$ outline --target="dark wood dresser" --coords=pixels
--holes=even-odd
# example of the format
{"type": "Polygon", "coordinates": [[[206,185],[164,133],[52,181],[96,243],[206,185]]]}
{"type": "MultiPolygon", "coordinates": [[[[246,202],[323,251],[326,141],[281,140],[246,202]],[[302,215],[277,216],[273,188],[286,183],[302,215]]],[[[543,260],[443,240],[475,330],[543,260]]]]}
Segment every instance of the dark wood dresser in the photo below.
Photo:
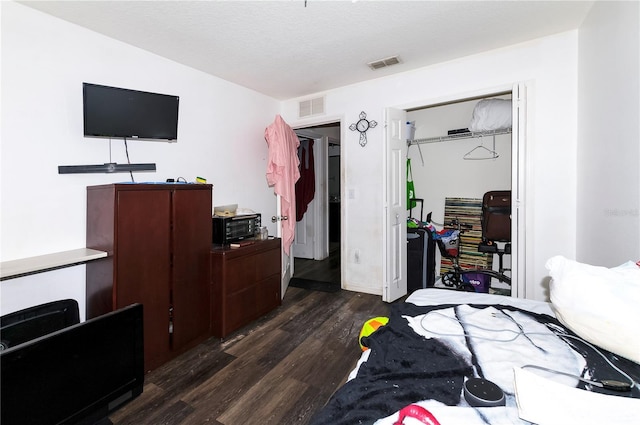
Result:
{"type": "Polygon", "coordinates": [[[209,255],[211,244],[212,186],[195,184],[129,184],[125,183],[87,187],[87,247],[108,252],[108,257],[86,264],[86,315],[88,319],[135,303],[143,303],[145,359],[145,371],[153,369],[207,338],[210,334],[209,271],[209,255]]]}
{"type": "Polygon", "coordinates": [[[213,246],[210,251],[211,269],[211,331],[212,335],[223,338],[243,326],[276,308],[281,304],[281,240],[277,238],[256,242],[250,245],[237,248],[221,247],[213,246]]]}

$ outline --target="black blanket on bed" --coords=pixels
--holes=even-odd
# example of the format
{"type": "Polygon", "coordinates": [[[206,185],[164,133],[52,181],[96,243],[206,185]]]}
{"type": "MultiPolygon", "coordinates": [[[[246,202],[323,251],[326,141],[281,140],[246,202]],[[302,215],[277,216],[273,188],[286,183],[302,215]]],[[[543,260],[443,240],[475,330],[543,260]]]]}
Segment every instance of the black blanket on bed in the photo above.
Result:
{"type": "MultiPolygon", "coordinates": [[[[440,309],[452,308],[456,306],[417,306],[407,303],[392,305],[389,323],[362,341],[372,350],[368,359],[359,369],[356,378],[349,381],[334,394],[327,404],[311,421],[311,425],[371,424],[381,418],[391,415],[409,404],[424,400],[436,400],[448,406],[460,406],[464,379],[474,376],[474,370],[482,369],[472,357],[471,363],[457,354],[437,338],[426,338],[413,331],[402,316],[419,316],[440,309]]],[[[626,381],[591,349],[581,343],[568,340],[573,349],[585,358],[589,374],[595,379],[616,379],[626,381]]],[[[570,331],[550,316],[532,313],[509,306],[491,306],[502,309],[526,313],[542,324],[553,327],[557,331],[572,335],[570,331]]],[[[601,350],[609,359],[638,381],[640,377],[640,365],[601,350]]],[[[640,398],[640,391],[635,387],[631,392],[615,394],[640,398]]],[[[580,383],[578,387],[600,392],[608,391],[580,383]]],[[[489,306],[474,305],[473,307],[481,309],[489,306]]]]}

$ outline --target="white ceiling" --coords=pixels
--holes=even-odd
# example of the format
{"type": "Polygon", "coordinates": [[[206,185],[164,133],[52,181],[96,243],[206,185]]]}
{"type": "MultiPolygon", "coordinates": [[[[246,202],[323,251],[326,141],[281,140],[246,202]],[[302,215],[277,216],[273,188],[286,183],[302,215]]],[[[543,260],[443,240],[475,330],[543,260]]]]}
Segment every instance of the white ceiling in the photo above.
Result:
{"type": "Polygon", "coordinates": [[[252,1],[25,1],[21,3],[132,45],[229,81],[281,100],[304,96],[342,86],[413,69],[577,28],[593,5],[592,1],[335,1],[309,0],[252,1]],[[400,56],[401,64],[373,71],[366,63],[396,55],[400,56]]]}

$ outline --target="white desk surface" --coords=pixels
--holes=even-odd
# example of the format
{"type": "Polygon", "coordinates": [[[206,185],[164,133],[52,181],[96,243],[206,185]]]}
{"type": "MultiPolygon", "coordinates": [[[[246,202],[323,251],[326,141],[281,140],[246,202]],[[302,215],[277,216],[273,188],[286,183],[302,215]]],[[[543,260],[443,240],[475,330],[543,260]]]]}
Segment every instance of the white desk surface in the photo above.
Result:
{"type": "Polygon", "coordinates": [[[82,263],[100,258],[107,257],[107,252],[84,248],[77,249],[38,256],[4,262],[0,263],[0,279],[5,279],[22,275],[40,272],[50,269],[82,263]]]}

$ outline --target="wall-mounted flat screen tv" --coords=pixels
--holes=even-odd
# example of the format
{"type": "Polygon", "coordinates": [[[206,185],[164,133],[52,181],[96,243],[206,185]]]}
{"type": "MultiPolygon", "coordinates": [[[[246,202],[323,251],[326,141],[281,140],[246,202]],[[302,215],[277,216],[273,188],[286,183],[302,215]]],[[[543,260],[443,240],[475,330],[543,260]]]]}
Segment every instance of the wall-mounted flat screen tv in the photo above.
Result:
{"type": "Polygon", "coordinates": [[[162,140],[173,141],[177,140],[179,96],[160,94],[87,83],[83,83],[83,101],[84,135],[88,137],[120,138],[131,139],[162,140]]]}

